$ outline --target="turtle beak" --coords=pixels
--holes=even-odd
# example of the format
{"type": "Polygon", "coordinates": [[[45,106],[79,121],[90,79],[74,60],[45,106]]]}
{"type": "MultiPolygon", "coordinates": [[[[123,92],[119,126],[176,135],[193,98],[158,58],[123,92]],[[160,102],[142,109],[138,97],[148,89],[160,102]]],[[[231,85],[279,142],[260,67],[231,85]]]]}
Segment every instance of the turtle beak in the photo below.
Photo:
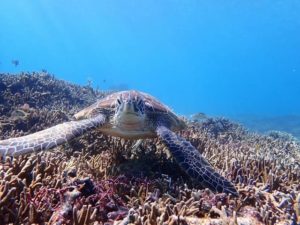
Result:
{"type": "Polygon", "coordinates": [[[125,102],[124,107],[124,112],[130,114],[136,114],[133,103],[131,102],[125,102]]]}

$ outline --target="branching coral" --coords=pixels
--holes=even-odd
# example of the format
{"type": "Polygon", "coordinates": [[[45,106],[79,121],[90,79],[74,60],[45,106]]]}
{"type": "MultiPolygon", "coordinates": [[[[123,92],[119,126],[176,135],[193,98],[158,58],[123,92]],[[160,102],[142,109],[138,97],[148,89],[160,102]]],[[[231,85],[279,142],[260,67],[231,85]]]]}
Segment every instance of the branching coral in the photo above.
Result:
{"type": "MultiPolygon", "coordinates": [[[[225,119],[207,118],[198,123],[192,122],[180,135],[191,141],[218,171],[234,183],[240,193],[238,198],[222,194],[213,194],[209,190],[205,190],[192,180],[188,179],[170,156],[164,145],[157,139],[134,142],[106,136],[97,131],[93,131],[76,140],[48,152],[14,158],[7,157],[0,162],[0,224],[14,223],[19,224],[127,224],[131,223],[138,224],[283,224],[300,223],[300,145],[294,140],[250,133],[237,124],[225,119]]],[[[1,75],[0,84],[0,114],[1,138],[24,135],[71,118],[72,113],[106,94],[86,87],[75,86],[58,80],[47,74],[24,74],[19,76],[1,75]],[[56,88],[62,92],[53,92],[56,88]]]]}

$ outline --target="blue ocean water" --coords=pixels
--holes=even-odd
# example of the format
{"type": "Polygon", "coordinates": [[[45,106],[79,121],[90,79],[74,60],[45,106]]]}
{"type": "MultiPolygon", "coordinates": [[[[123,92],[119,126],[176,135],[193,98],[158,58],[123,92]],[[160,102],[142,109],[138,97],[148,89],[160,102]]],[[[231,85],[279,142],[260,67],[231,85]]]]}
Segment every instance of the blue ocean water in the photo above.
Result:
{"type": "Polygon", "coordinates": [[[99,0],[80,1],[76,0],[50,0],[36,1],[13,0],[0,2],[0,72],[39,71],[44,69],[62,79],[84,85],[91,79],[93,86],[102,89],[136,89],[150,93],[164,102],[180,114],[188,115],[198,112],[214,115],[237,117],[241,115],[277,116],[300,115],[300,0],[255,0],[249,1],[227,0],[210,1],[194,0],[181,1],[175,0],[154,1],[122,0],[117,1],[99,0]],[[19,66],[12,65],[11,60],[19,60],[19,66]]]}

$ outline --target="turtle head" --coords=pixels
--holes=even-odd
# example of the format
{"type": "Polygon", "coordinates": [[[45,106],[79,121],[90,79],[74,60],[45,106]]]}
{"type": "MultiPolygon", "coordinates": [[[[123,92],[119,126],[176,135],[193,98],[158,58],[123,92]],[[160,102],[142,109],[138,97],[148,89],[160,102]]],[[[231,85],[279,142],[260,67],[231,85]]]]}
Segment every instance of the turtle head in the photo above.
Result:
{"type": "Polygon", "coordinates": [[[115,113],[114,118],[117,123],[121,123],[130,124],[139,123],[145,120],[145,102],[143,98],[136,92],[127,92],[123,94],[122,94],[116,99],[115,106],[115,113]]]}

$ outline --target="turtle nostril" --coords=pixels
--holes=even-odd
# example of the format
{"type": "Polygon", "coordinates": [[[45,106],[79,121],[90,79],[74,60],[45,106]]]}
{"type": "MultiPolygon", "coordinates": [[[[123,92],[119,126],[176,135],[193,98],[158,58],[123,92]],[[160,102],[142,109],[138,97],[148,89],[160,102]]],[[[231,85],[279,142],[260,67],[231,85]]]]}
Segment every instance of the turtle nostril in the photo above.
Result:
{"type": "Polygon", "coordinates": [[[134,109],[133,108],[133,104],[130,103],[132,102],[126,102],[124,105],[124,111],[128,112],[132,112],[134,109]]]}

